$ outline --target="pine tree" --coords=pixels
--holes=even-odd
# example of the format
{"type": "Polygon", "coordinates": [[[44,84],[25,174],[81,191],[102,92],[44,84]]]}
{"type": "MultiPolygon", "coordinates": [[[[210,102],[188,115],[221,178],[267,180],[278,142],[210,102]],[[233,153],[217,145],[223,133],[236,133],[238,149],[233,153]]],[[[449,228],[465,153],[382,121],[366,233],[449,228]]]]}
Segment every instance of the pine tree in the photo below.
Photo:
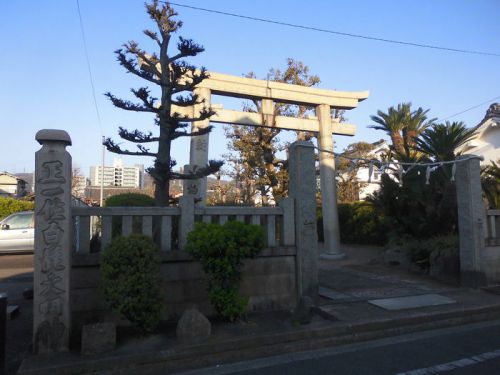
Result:
{"type": "Polygon", "coordinates": [[[192,40],[179,37],[176,54],[168,54],[172,35],[182,27],[182,22],[175,19],[177,14],[169,4],[153,0],[150,4],[146,4],[146,10],[151,19],[156,23],[159,33],[151,30],[145,30],[144,34],[153,40],[159,47],[159,53],[149,54],[140,48],[135,41],[129,41],[115,52],[119,63],[129,72],[159,87],[161,91],[160,99],[153,97],[148,86],[130,90],[140,103],[136,103],[118,98],[109,92],[105,94],[116,107],[130,111],[150,113],[155,114],[155,123],[159,129],[158,135],[138,130],[130,131],[120,127],[118,134],[122,139],[136,144],[138,151],[131,151],[122,148],[109,137],[103,143],[109,151],[118,154],[155,157],[154,166],[147,169],[155,184],[155,204],[160,207],[169,205],[169,182],[174,179],[196,179],[217,172],[224,162],[211,160],[207,165],[199,168],[192,173],[180,173],[172,171],[177,162],[171,157],[171,143],[177,138],[203,135],[211,131],[211,126],[191,132],[188,128],[190,122],[208,119],[214,114],[211,108],[205,107],[192,117],[182,116],[178,113],[171,113],[172,105],[185,107],[204,103],[193,93],[184,94],[191,91],[209,75],[204,68],[198,69],[183,59],[193,57],[204,51],[203,47],[192,40]],[[143,145],[149,143],[157,143],[157,152],[152,151],[143,145]]]}

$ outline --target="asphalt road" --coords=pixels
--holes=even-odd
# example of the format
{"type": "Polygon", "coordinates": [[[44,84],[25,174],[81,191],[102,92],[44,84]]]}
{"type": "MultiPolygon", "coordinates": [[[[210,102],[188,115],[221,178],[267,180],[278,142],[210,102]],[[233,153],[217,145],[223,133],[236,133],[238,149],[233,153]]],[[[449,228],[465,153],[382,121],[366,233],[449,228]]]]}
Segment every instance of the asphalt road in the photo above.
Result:
{"type": "Polygon", "coordinates": [[[424,332],[340,347],[273,357],[187,372],[182,374],[217,375],[228,374],[248,375],[252,374],[267,375],[277,375],[281,374],[292,375],[306,374],[362,375],[374,374],[422,375],[444,373],[453,375],[464,374],[500,374],[500,320],[466,326],[424,332]]]}
{"type": "Polygon", "coordinates": [[[32,311],[33,309],[32,300],[27,300],[22,296],[22,292],[33,285],[33,254],[22,254],[16,255],[4,254],[0,254],[0,292],[7,293],[9,305],[18,305],[19,312],[14,319],[7,321],[6,350],[6,374],[15,374],[22,360],[30,348],[32,337],[32,311]]]}

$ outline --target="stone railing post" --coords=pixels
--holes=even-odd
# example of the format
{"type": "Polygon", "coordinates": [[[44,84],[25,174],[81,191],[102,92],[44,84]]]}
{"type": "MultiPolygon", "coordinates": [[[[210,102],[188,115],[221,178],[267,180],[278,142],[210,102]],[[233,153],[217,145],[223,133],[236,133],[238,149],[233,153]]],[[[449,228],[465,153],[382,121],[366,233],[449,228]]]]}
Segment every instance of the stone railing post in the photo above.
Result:
{"type": "Polygon", "coordinates": [[[290,146],[289,171],[289,194],[294,200],[296,248],[297,248],[297,267],[298,289],[299,297],[307,296],[316,301],[318,294],[318,244],[316,218],[316,181],[314,148],[312,142],[300,141],[296,141],[290,146]]]}
{"type": "MultiPolygon", "coordinates": [[[[462,161],[457,163],[456,172],[456,184],[458,215],[461,282],[463,286],[477,287],[485,284],[485,278],[484,273],[481,269],[481,255],[484,250],[486,234],[485,233],[486,226],[485,207],[482,198],[482,193],[480,175],[480,157],[462,161]]],[[[469,154],[462,158],[470,158],[469,154]]]]}
{"type": "Polygon", "coordinates": [[[69,347],[70,317],[70,279],[72,240],[71,207],[71,179],[72,161],[71,156],[66,150],[66,146],[71,145],[71,139],[65,131],[59,130],[44,129],[39,131],[35,138],[43,146],[35,155],[35,242],[34,259],[33,348],[35,353],[43,353],[67,351],[69,347]]]}

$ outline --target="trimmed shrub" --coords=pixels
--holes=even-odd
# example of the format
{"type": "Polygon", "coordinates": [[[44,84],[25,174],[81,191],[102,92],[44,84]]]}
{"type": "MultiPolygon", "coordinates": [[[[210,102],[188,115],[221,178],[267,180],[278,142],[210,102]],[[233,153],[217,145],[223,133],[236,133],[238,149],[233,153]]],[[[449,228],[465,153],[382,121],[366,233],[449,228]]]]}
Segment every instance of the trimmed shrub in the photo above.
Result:
{"type": "Polygon", "coordinates": [[[248,305],[248,299],[239,296],[239,287],[241,279],[241,272],[243,265],[243,259],[254,257],[264,248],[264,232],[260,226],[246,224],[234,221],[230,221],[222,225],[206,223],[197,223],[194,230],[188,236],[186,249],[195,259],[199,261],[208,277],[208,292],[211,303],[219,315],[228,321],[236,321],[244,314],[248,305]]]}
{"type": "MultiPolygon", "coordinates": [[[[361,201],[359,202],[338,204],[338,209],[341,243],[362,244],[382,245],[387,241],[386,232],[386,228],[383,217],[376,211],[372,203],[361,201]]],[[[317,220],[318,236],[320,242],[324,240],[321,206],[317,211],[318,222],[317,220]]]]}
{"type": "Polygon", "coordinates": [[[141,333],[151,332],[156,328],[160,321],[164,305],[159,268],[160,264],[159,250],[150,237],[139,235],[133,235],[129,237],[118,236],[114,238],[110,244],[106,247],[101,257],[101,265],[100,269],[103,289],[105,299],[110,308],[129,320],[141,333]]]}
{"type": "Polygon", "coordinates": [[[16,199],[8,197],[0,197],[0,220],[13,213],[23,211],[29,211],[34,210],[34,202],[16,199]]]}
{"type": "Polygon", "coordinates": [[[457,235],[446,235],[442,236],[438,236],[425,240],[416,239],[406,242],[409,249],[412,263],[417,265],[424,270],[428,270],[431,265],[431,258],[449,257],[458,255],[459,244],[457,235]]]}
{"type": "MultiPolygon", "coordinates": [[[[154,199],[148,195],[137,193],[124,193],[112,196],[106,199],[105,204],[106,207],[150,207],[154,206],[154,199]]],[[[120,217],[113,217],[112,222],[112,237],[119,236],[122,232],[122,221],[120,217]]],[[[133,233],[141,233],[142,223],[140,217],[133,217],[133,224],[132,229],[133,233]]]]}
{"type": "Polygon", "coordinates": [[[110,197],[105,200],[105,207],[147,207],[154,206],[154,199],[146,194],[134,193],[125,193],[116,195],[110,197]]]}

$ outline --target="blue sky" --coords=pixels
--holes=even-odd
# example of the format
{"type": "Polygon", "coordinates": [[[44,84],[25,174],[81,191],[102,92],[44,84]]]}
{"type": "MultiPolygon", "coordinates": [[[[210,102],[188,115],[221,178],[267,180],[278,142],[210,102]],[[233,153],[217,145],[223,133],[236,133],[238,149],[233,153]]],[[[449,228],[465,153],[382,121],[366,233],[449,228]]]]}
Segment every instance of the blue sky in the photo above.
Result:
{"type": "MultiPolygon", "coordinates": [[[[113,52],[126,40],[136,40],[148,51],[154,47],[142,33],[142,29],[154,27],[145,13],[142,0],[80,0],[80,2],[101,122],[97,120],[88,74],[75,0],[0,1],[0,34],[2,38],[2,57],[0,61],[0,171],[31,172],[34,167],[34,153],[39,147],[34,138],[36,131],[43,128],[66,129],[74,142],[70,149],[75,165],[88,175],[89,165],[100,164],[100,140],[102,135],[117,137],[117,126],[155,131],[150,117],[116,109],[102,94],[108,90],[121,97],[130,98],[129,88],[145,85],[118,65],[113,52]]],[[[236,75],[252,71],[264,79],[267,69],[284,67],[288,57],[303,61],[322,79],[319,87],[347,91],[370,90],[370,97],[346,115],[349,121],[358,125],[355,137],[336,137],[336,151],[340,151],[351,142],[375,141],[386,136],[381,132],[366,127],[371,124],[370,116],[400,102],[411,101],[414,105],[429,108],[431,117],[443,118],[500,95],[500,57],[463,54],[404,46],[338,36],[233,18],[178,7],[179,16],[185,24],[178,35],[194,39],[207,49],[192,62],[209,70],[236,75]]],[[[344,1],[328,0],[294,1],[179,0],[179,3],[332,30],[448,47],[500,53],[500,0],[344,1]]],[[[219,124],[211,135],[210,156],[217,159],[225,151],[227,141],[219,124]]],[[[472,127],[482,119],[489,103],[451,119],[461,120],[472,127]]],[[[172,153],[180,165],[188,162],[188,142],[177,142],[172,153]]],[[[151,165],[151,159],[127,157],[125,163],[151,165]]],[[[228,107],[240,107],[239,101],[214,100],[228,107]]],[[[106,157],[110,162],[115,156],[108,153],[106,157]]]]}

